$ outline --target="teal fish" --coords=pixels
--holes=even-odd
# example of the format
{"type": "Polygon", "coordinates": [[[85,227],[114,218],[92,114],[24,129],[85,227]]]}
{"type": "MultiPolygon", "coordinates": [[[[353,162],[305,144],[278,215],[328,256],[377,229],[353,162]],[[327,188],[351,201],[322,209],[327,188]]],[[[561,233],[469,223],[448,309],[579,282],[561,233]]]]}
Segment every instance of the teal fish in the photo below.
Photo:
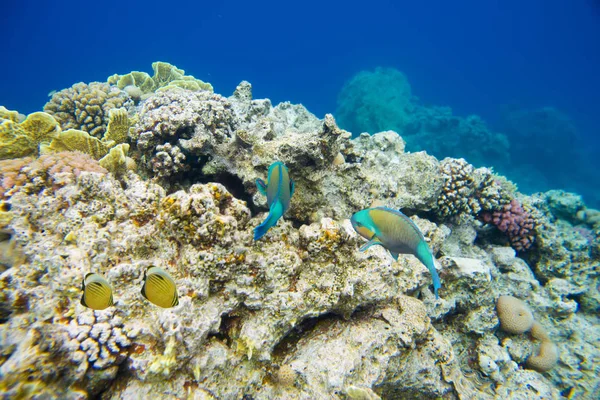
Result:
{"type": "Polygon", "coordinates": [[[435,267],[435,261],[431,250],[426,242],[422,233],[412,220],[399,211],[383,207],[376,207],[363,210],[354,214],[351,219],[352,224],[357,233],[370,240],[359,249],[363,251],[374,245],[380,245],[387,249],[391,254],[393,258],[397,260],[399,254],[412,254],[424,264],[428,269],[432,276],[434,292],[438,299],[438,290],[441,286],[440,280],[435,267]]]}
{"type": "Polygon", "coordinates": [[[266,183],[260,179],[256,180],[258,190],[263,194],[267,196],[267,203],[270,208],[268,217],[258,226],[254,229],[254,240],[258,240],[265,235],[268,230],[276,224],[289,207],[291,198],[294,192],[295,186],[293,180],[289,178],[288,168],[280,161],[274,163],[269,167],[268,174],[268,182],[266,183]]]}

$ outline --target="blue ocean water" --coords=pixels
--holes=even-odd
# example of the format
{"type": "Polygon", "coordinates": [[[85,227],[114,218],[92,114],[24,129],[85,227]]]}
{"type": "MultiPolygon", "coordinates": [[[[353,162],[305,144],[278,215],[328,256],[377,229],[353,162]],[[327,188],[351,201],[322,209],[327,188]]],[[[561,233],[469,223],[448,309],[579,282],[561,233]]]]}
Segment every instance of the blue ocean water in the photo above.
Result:
{"type": "Polygon", "coordinates": [[[530,191],[542,189],[532,184],[547,163],[554,163],[543,178],[545,186],[562,187],[583,193],[588,203],[600,205],[600,181],[597,176],[600,141],[600,4],[593,0],[514,0],[492,1],[465,0],[454,2],[439,0],[410,1],[331,2],[308,0],[301,2],[262,1],[258,2],[232,1],[196,2],[119,1],[109,0],[99,3],[66,0],[61,2],[29,1],[7,3],[0,18],[0,34],[4,39],[3,60],[0,64],[0,104],[25,114],[42,109],[49,91],[66,88],[77,82],[105,81],[109,75],[137,70],[151,72],[152,61],[167,61],[214,85],[215,91],[228,96],[242,79],[252,82],[255,96],[303,104],[319,117],[336,110],[341,89],[355,74],[381,67],[395,68],[405,74],[415,94],[423,104],[451,107],[454,116],[480,115],[492,131],[505,133],[516,152],[508,164],[496,166],[530,191]],[[537,132],[519,147],[520,135],[537,132]],[[559,114],[543,112],[541,107],[553,107],[559,114]],[[573,147],[558,158],[554,154],[565,147],[573,147]],[[547,141],[544,133],[559,125],[547,141]],[[554,146],[554,151],[544,152],[539,149],[554,146]],[[530,167],[539,171],[529,177],[530,167]],[[564,138],[557,146],[555,137],[564,138]]]}

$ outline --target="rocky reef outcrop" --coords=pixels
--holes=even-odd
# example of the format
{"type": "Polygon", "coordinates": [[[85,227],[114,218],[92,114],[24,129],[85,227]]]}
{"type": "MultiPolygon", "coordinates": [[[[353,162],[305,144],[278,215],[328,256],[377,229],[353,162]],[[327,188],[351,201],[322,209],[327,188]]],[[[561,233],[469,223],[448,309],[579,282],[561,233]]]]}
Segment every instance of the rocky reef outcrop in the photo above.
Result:
{"type": "Polygon", "coordinates": [[[486,169],[477,169],[464,160],[448,159],[440,161],[424,152],[406,153],[404,140],[392,131],[355,137],[338,127],[331,114],[319,119],[301,106],[253,99],[249,82],[242,82],[231,97],[178,87],[148,93],[137,105],[128,139],[135,166],[115,177],[92,159],[71,168],[51,168],[67,158],[45,156],[43,164],[29,159],[1,163],[0,260],[0,389],[9,396],[61,398],[149,398],[158,392],[169,398],[226,399],[330,398],[345,399],[512,398],[535,399],[593,395],[599,388],[598,276],[600,263],[598,230],[593,211],[567,193],[556,192],[524,197],[508,181],[486,169]],[[414,256],[401,256],[396,262],[379,246],[360,253],[361,240],[348,220],[353,213],[374,204],[403,210],[420,228],[438,260],[442,287],[439,300],[431,293],[429,271],[414,256]],[[264,219],[267,209],[254,184],[274,161],[284,161],[297,185],[289,210],[261,241],[253,241],[252,230],[264,219]],[[559,361],[544,373],[529,367],[544,354],[534,335],[501,331],[496,302],[505,294],[523,300],[546,336],[556,347],[559,361]],[[152,264],[167,270],[177,285],[180,305],[165,310],[146,302],[140,293],[145,269],[152,264]],[[95,312],[80,304],[82,278],[89,271],[103,275],[113,286],[114,307],[95,312]],[[529,226],[530,246],[522,246],[484,214],[504,211],[515,201],[534,223],[529,226]]]}

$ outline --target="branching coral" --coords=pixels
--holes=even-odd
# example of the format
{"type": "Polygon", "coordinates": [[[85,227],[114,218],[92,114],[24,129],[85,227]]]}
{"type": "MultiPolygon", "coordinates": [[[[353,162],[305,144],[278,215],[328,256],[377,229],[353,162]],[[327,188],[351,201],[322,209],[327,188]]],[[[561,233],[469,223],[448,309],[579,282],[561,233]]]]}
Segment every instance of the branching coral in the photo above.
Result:
{"type": "Polygon", "coordinates": [[[524,251],[531,247],[535,239],[536,220],[530,215],[504,186],[501,178],[494,176],[492,172],[486,168],[475,169],[463,159],[446,158],[441,163],[441,169],[444,180],[444,185],[438,201],[438,213],[442,218],[459,217],[479,218],[486,223],[490,223],[506,234],[512,246],[518,251],[524,251]]]}
{"type": "Polygon", "coordinates": [[[89,84],[78,83],[69,88],[55,93],[50,100],[44,107],[44,111],[54,116],[63,129],[75,129],[82,130],[101,140],[106,132],[109,121],[109,111],[123,107],[127,108],[132,107],[133,103],[126,92],[105,83],[94,82],[89,84]]]}
{"type": "Polygon", "coordinates": [[[500,231],[505,232],[513,248],[518,251],[523,251],[529,249],[533,244],[535,240],[535,233],[536,221],[528,212],[524,210],[518,200],[514,199],[508,204],[503,206],[495,211],[486,211],[481,214],[482,220],[487,223],[491,223],[498,227],[500,231]]]}

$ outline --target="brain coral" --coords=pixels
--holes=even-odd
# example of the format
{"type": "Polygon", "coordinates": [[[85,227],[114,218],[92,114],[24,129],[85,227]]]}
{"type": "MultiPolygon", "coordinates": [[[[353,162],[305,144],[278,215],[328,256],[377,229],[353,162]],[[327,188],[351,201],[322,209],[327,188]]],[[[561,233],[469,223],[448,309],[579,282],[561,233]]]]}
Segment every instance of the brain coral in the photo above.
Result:
{"type": "Polygon", "coordinates": [[[501,326],[501,329],[509,333],[518,334],[526,332],[530,330],[534,323],[533,314],[527,305],[522,301],[512,296],[500,296],[497,301],[497,311],[501,326]]]}
{"type": "Polygon", "coordinates": [[[109,120],[109,111],[123,107],[128,108],[132,107],[133,103],[126,92],[105,83],[94,82],[89,84],[78,83],[69,88],[55,93],[50,100],[44,107],[44,111],[54,116],[63,129],[75,129],[82,130],[97,138],[102,139],[106,131],[109,120]]]}

